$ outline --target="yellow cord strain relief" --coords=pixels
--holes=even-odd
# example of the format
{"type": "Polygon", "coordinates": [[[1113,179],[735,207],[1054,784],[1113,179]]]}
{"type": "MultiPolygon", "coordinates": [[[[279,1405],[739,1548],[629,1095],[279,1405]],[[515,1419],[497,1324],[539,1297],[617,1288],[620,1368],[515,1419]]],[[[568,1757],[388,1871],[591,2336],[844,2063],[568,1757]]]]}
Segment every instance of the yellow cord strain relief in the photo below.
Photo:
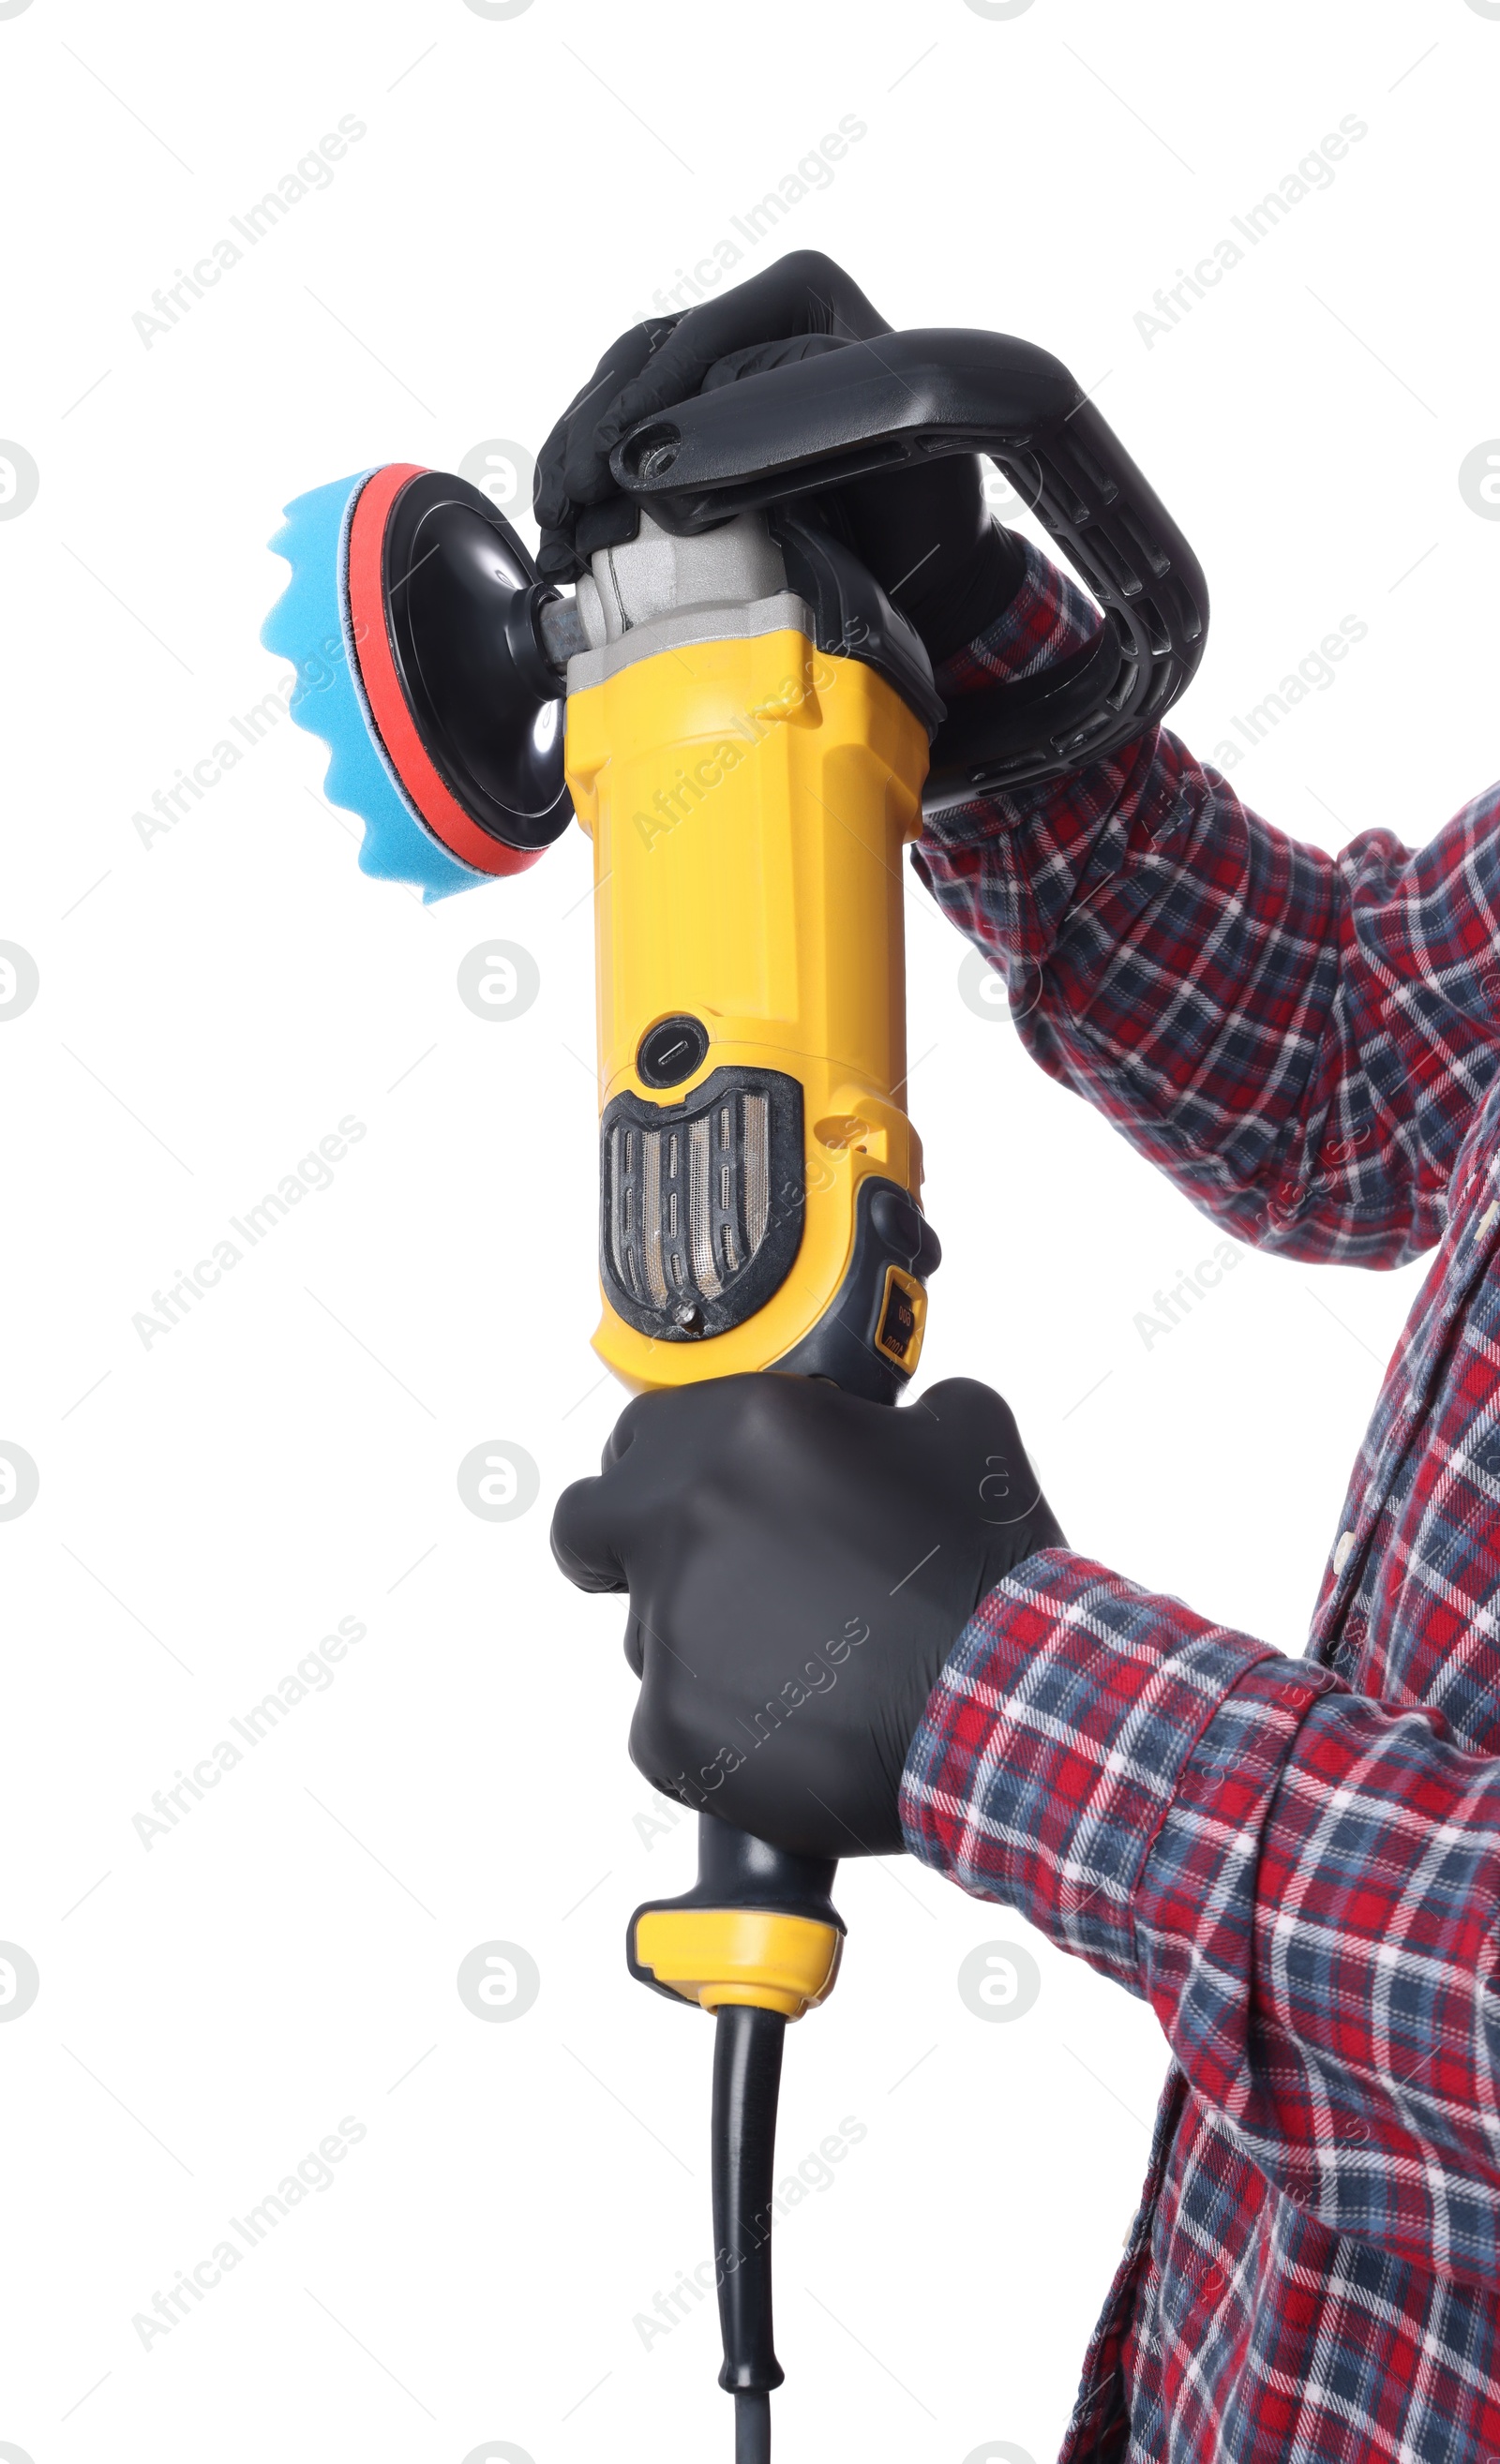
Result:
{"type": "Polygon", "coordinates": [[[667,1907],[643,1911],[635,1924],[635,1960],[664,1986],[711,2013],[726,2003],[764,2007],[793,2021],[827,1997],[835,1982],[844,1937],[837,1928],[810,1919],[769,1911],[667,1907]]]}

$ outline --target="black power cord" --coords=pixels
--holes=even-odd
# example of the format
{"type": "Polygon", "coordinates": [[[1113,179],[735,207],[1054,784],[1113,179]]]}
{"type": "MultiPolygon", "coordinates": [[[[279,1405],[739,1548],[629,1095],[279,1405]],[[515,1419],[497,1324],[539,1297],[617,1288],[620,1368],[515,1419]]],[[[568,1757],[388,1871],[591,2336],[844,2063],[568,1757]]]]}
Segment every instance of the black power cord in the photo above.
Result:
{"type": "MultiPolygon", "coordinates": [[[[773,2343],[771,2234],[776,2124],[786,2018],[778,2010],[716,1999],[716,2022],[712,2122],[712,2179],[717,2296],[724,2360],[717,2383],[736,2397],[736,2464],[770,2464],[770,2392],[784,2380],[773,2343]]],[[[845,1929],[830,1896],[837,1860],[777,1848],[703,1811],[698,1819],[698,1875],[693,1889],[678,1897],[638,1907],[629,1926],[627,1959],[633,1976],[673,2000],[683,1989],[662,1980],[639,1956],[638,1933],[649,1919],[681,1916],[747,1917],[752,1947],[765,1919],[781,1918],[819,1929],[831,1955],[845,1929]]],[[[742,1963],[745,1991],[758,1991],[754,1957],[742,1963]]],[[[735,1954],[725,1953],[728,1975],[736,1971],[735,1954]]],[[[823,1991],[832,1982],[831,1957],[823,1991]]]]}
{"type": "Polygon", "coordinates": [[[718,2384],[736,2395],[736,2464],[770,2464],[770,2392],[785,2376],[773,2350],[771,2222],[776,2123],[785,2021],[780,2013],[746,2005],[723,2005],[717,2015],[713,2094],[712,2143],[713,2203],[720,2321],[724,2357],[718,2384]]]}
{"type": "Polygon", "coordinates": [[[736,2394],[736,2438],[735,2464],[771,2464],[771,2424],[769,2392],[742,2391],[736,2394]]]}

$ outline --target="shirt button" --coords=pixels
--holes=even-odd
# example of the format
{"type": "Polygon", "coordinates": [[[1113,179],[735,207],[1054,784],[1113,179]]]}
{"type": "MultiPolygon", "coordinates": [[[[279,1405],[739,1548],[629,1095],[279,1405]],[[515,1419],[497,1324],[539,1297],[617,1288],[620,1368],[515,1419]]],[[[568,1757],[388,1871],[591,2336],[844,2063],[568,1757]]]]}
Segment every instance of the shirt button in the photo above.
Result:
{"type": "Polygon", "coordinates": [[[1341,1576],[1355,1544],[1355,1534],[1352,1529],[1341,1533],[1334,1551],[1333,1563],[1335,1576],[1341,1576]]]}
{"type": "Polygon", "coordinates": [[[1500,1203],[1492,1202],[1475,1223],[1473,1229],[1473,1237],[1477,1240],[1483,1239],[1500,1217],[1500,1203]]]}

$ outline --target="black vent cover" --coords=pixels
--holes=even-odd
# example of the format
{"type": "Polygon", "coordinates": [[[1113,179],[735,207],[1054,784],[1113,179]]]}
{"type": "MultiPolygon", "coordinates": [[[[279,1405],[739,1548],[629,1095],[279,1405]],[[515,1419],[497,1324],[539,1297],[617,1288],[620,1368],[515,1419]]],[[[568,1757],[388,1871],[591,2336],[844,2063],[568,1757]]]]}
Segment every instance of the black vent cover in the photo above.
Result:
{"type": "Polygon", "coordinates": [[[611,1100],[601,1120],[601,1278],[607,1298],[624,1321],[641,1332],[666,1341],[690,1342],[725,1332],[754,1315],[782,1285],[800,1247],[805,1210],[801,1082],[780,1072],[723,1066],[677,1105],[657,1105],[628,1091],[611,1100]]]}

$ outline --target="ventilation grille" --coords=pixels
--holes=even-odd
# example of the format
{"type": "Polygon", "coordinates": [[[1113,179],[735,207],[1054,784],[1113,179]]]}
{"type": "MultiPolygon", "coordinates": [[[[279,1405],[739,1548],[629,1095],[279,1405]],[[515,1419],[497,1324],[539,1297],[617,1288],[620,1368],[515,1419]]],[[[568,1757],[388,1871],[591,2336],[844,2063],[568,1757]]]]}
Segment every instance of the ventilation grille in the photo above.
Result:
{"type": "Polygon", "coordinates": [[[655,1105],[633,1095],[621,1095],[607,1108],[602,1125],[601,1272],[607,1295],[626,1322],[663,1339],[688,1341],[726,1331],[755,1312],[783,1282],[801,1241],[804,1202],[801,1083],[779,1073],[721,1067],[680,1105],[655,1105]]]}

